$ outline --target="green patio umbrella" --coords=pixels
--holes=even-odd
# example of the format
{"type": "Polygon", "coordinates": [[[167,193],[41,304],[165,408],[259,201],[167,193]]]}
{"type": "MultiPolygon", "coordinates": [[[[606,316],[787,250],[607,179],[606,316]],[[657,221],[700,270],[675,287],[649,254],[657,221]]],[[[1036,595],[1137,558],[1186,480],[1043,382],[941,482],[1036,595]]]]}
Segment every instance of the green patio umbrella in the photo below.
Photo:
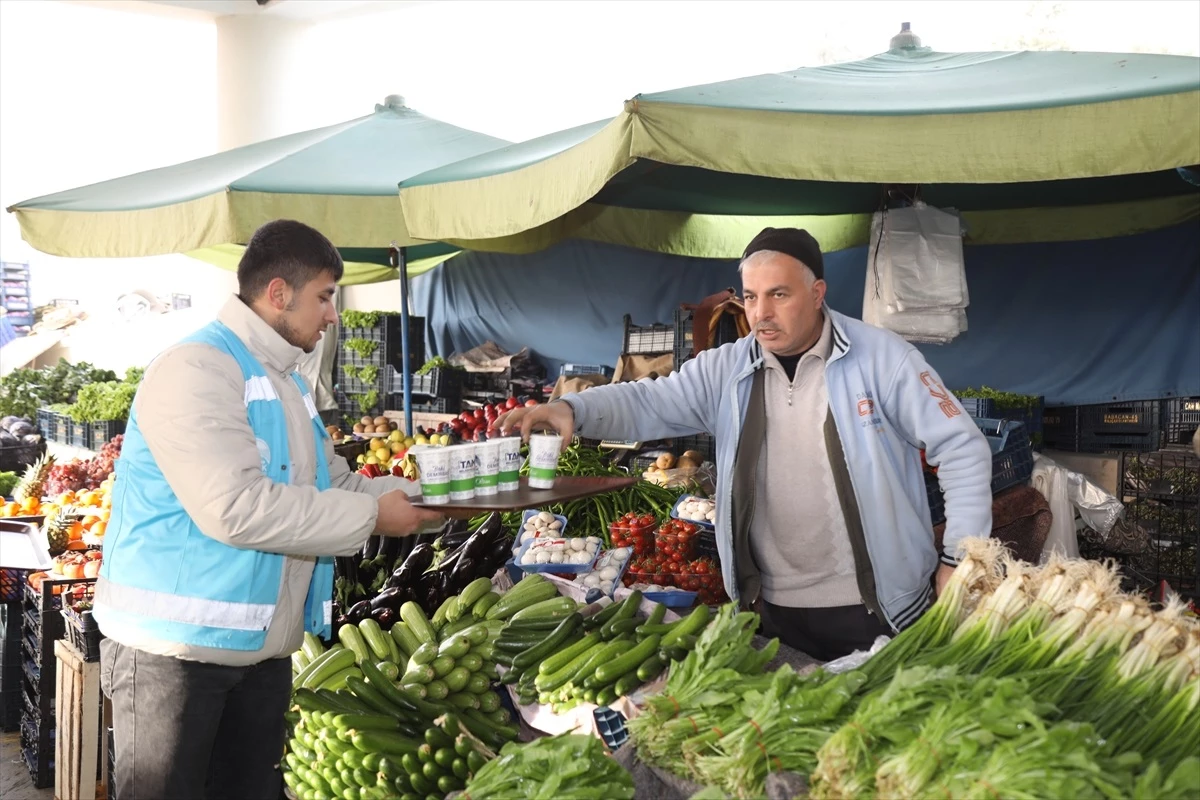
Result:
{"type": "MultiPolygon", "coordinates": [[[[272,219],[291,218],[320,229],[338,248],[347,262],[343,285],[389,280],[398,276],[397,261],[403,262],[405,278],[420,273],[454,254],[456,248],[442,243],[412,239],[404,230],[396,186],[404,178],[509,144],[503,140],[438,121],[407,107],[400,96],[389,96],[372,114],[342,123],[260,142],[191,161],[28,200],[7,209],[17,216],[24,239],[40,251],[59,256],[95,258],[143,256],[184,253],[228,269],[235,268],[243,245],[260,225],[272,219]]],[[[403,346],[406,416],[411,413],[407,340],[403,346]]],[[[407,279],[401,281],[403,334],[408,339],[407,279]]]]}
{"type": "Polygon", "coordinates": [[[437,168],[402,182],[400,197],[409,234],[480,250],[529,253],[571,236],[695,257],[737,258],[746,242],[766,224],[807,226],[830,251],[866,243],[870,217],[888,191],[917,192],[930,204],[962,210],[971,243],[1072,240],[1127,235],[1200,218],[1200,193],[1176,171],[1200,163],[1200,59],[1190,57],[1060,52],[941,53],[921,47],[896,49],[861,61],[758,76],[634,97],[618,116],[437,168]]]}

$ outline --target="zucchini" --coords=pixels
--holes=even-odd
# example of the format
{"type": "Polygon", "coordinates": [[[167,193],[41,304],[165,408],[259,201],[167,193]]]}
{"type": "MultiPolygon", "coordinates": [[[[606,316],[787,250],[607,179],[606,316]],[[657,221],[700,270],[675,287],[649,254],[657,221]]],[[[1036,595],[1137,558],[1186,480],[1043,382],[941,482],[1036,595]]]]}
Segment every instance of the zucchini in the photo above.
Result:
{"type": "Polygon", "coordinates": [[[429,664],[433,671],[435,679],[442,679],[457,667],[456,666],[454,657],[447,655],[440,655],[429,664]]]}
{"type": "Polygon", "coordinates": [[[448,673],[443,678],[445,684],[451,693],[455,693],[462,692],[466,687],[471,677],[471,673],[463,667],[456,667],[448,673]]]}
{"type": "Polygon", "coordinates": [[[438,649],[439,659],[447,658],[452,661],[465,655],[471,650],[471,643],[467,638],[459,636],[455,636],[442,642],[438,649]]]}
{"type": "Polygon", "coordinates": [[[601,610],[585,618],[585,627],[590,630],[598,628],[611,619],[614,614],[619,610],[624,601],[616,602],[610,600],[601,610]]]}
{"type": "Polygon", "coordinates": [[[487,613],[495,604],[499,602],[501,596],[497,593],[493,591],[489,591],[475,603],[471,610],[471,616],[477,620],[482,620],[486,618],[487,613]]]}
{"type": "Polygon", "coordinates": [[[546,617],[560,619],[576,612],[577,604],[568,597],[557,596],[533,604],[519,610],[513,614],[512,619],[519,620],[546,617]]]}
{"type": "Polygon", "coordinates": [[[406,624],[413,635],[421,644],[432,643],[436,644],[437,638],[429,620],[419,605],[412,601],[407,601],[400,607],[400,618],[406,624]]]}
{"type": "Polygon", "coordinates": [[[542,579],[538,583],[523,591],[519,590],[520,586],[526,582],[526,578],[501,598],[485,615],[487,619],[508,619],[527,607],[558,596],[558,591],[554,584],[542,579]]]}
{"type": "MultiPolygon", "coordinates": [[[[449,599],[442,628],[457,622],[464,617],[464,611],[469,611],[469,608],[464,610],[462,603],[462,599],[461,595],[456,595],[449,599]]],[[[471,618],[469,614],[466,617],[471,618]]]]}
{"type": "Polygon", "coordinates": [[[363,671],[366,679],[374,690],[378,692],[388,703],[405,712],[418,712],[419,706],[412,699],[396,688],[392,682],[369,662],[364,667],[363,671]]]}
{"type": "Polygon", "coordinates": [[[339,730],[398,730],[399,724],[397,717],[381,714],[355,714],[347,713],[335,716],[333,723],[334,727],[339,730]]]}
{"type": "Polygon", "coordinates": [[[447,623],[444,627],[439,630],[439,640],[443,642],[459,632],[478,623],[472,616],[467,615],[447,623]]]}
{"type": "Polygon", "coordinates": [[[613,638],[612,628],[614,624],[623,620],[632,619],[640,606],[642,597],[640,590],[634,590],[629,596],[625,598],[611,618],[601,626],[601,638],[609,639],[613,638]]]}
{"type": "Polygon", "coordinates": [[[338,705],[331,700],[324,698],[312,690],[300,688],[295,690],[293,698],[295,705],[304,711],[327,711],[338,710],[338,705]]]}
{"type": "Polygon", "coordinates": [[[481,577],[472,581],[460,592],[459,597],[460,605],[462,612],[470,611],[478,601],[491,591],[491,582],[489,578],[481,577]]]}
{"type": "Polygon", "coordinates": [[[291,660],[293,672],[293,676],[299,674],[311,661],[301,649],[296,651],[291,654],[291,660]]]}
{"type": "Polygon", "coordinates": [[[338,630],[338,639],[347,649],[353,651],[356,663],[360,663],[365,660],[370,660],[374,658],[359,628],[353,624],[345,624],[338,630]]]}
{"type": "Polygon", "coordinates": [[[358,697],[370,706],[376,713],[388,715],[397,716],[400,711],[382,695],[377,689],[362,678],[351,676],[347,681],[347,686],[358,697]]]}
{"type": "Polygon", "coordinates": [[[426,695],[430,700],[443,700],[447,698],[450,692],[449,688],[443,680],[436,679],[425,685],[426,695]]]}
{"type": "Polygon", "coordinates": [[[411,655],[410,660],[409,667],[427,665],[436,659],[438,655],[438,646],[436,642],[430,642],[422,645],[411,655]]]}
{"type": "Polygon", "coordinates": [[[710,617],[710,611],[708,605],[699,605],[695,609],[667,634],[662,637],[661,643],[664,648],[668,649],[675,645],[680,644],[683,637],[689,635],[697,635],[708,624],[710,617]]]}
{"type": "Polygon", "coordinates": [[[305,631],[303,639],[302,649],[310,661],[315,659],[320,655],[324,653],[326,649],[319,638],[313,632],[305,631]]]}
{"type": "Polygon", "coordinates": [[[608,629],[610,638],[616,638],[622,635],[635,633],[641,624],[639,620],[635,619],[620,619],[612,622],[608,629]]]}
{"type": "MultiPolygon", "coordinates": [[[[477,672],[475,673],[470,673],[464,689],[472,694],[481,695],[488,691],[491,685],[491,681],[486,675],[477,672]]],[[[465,669],[465,667],[460,667],[460,669],[465,669]]]]}
{"type": "Polygon", "coordinates": [[[430,623],[435,631],[440,629],[447,623],[449,610],[457,601],[457,594],[446,598],[438,608],[430,619],[430,623]]]}
{"type": "Polygon", "coordinates": [[[357,658],[353,651],[346,649],[335,651],[328,651],[309,665],[304,672],[297,676],[295,684],[305,689],[314,689],[338,672],[354,664],[357,658]]]}
{"type": "Polygon", "coordinates": [[[347,679],[352,676],[362,674],[356,666],[352,665],[338,672],[322,683],[319,688],[333,691],[345,687],[347,679]]]}
{"type": "Polygon", "coordinates": [[[661,674],[666,664],[658,654],[654,654],[642,662],[637,669],[637,677],[643,682],[649,682],[661,674]]]}
{"type": "Polygon", "coordinates": [[[399,679],[400,675],[400,668],[396,663],[386,660],[377,663],[375,666],[389,681],[395,681],[399,679]]]}
{"type": "Polygon", "coordinates": [[[402,621],[397,621],[391,629],[390,635],[396,642],[400,649],[406,657],[410,657],[421,645],[421,642],[412,634],[408,625],[402,621]]]}
{"type": "Polygon", "coordinates": [[[613,687],[613,690],[617,698],[626,696],[641,686],[643,682],[638,675],[636,671],[626,674],[617,680],[613,687]]]}
{"type": "Polygon", "coordinates": [[[478,672],[484,669],[484,660],[480,655],[470,652],[456,660],[457,665],[465,668],[472,672],[478,672]]]}
{"type": "Polygon", "coordinates": [[[447,700],[451,705],[459,709],[466,710],[477,710],[479,707],[479,701],[477,696],[469,693],[462,692],[449,695],[447,700]]]}
{"type": "Polygon", "coordinates": [[[358,623],[358,629],[374,656],[374,661],[390,659],[391,651],[386,642],[386,635],[376,620],[368,617],[358,623]]]}

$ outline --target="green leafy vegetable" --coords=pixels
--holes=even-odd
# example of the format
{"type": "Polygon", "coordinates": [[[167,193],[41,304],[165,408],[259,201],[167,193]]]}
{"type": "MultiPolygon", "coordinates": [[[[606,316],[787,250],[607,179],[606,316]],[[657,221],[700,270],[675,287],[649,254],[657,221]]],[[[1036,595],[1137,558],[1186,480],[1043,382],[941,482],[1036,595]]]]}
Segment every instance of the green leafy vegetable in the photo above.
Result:
{"type": "Polygon", "coordinates": [[[11,496],[13,490],[21,478],[15,472],[5,471],[0,473],[0,496],[11,496]]]}
{"type": "Polygon", "coordinates": [[[358,355],[364,359],[369,359],[375,352],[378,346],[378,342],[359,338],[349,338],[344,343],[345,348],[349,351],[358,355]]]}
{"type": "Polygon", "coordinates": [[[96,422],[112,420],[127,420],[138,386],[129,383],[113,381],[90,384],[81,388],[78,393],[78,402],[69,407],[66,413],[76,422],[96,422]]]}
{"type": "Polygon", "coordinates": [[[349,328],[374,328],[379,325],[381,318],[384,314],[378,311],[366,312],[352,310],[342,311],[342,326],[349,328]]]}
{"type": "Polygon", "coordinates": [[[499,757],[485,764],[467,784],[464,795],[476,800],[559,800],[566,797],[575,800],[632,800],[634,793],[632,776],[608,756],[600,739],[592,735],[563,734],[558,736],[542,738],[526,744],[510,742],[501,749],[499,757]]]}

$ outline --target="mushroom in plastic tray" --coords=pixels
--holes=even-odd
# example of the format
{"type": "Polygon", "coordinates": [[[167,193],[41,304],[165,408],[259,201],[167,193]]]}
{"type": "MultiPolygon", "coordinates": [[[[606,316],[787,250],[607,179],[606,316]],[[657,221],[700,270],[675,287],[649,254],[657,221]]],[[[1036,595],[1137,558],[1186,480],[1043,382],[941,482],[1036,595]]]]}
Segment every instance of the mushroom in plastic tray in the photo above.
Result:
{"type": "Polygon", "coordinates": [[[600,545],[600,539],[596,537],[580,538],[560,538],[536,537],[523,544],[516,558],[517,565],[524,571],[562,573],[581,573],[589,571],[596,558],[600,545]]]}
{"type": "Polygon", "coordinates": [[[591,571],[576,578],[576,582],[588,589],[597,589],[610,597],[620,583],[631,558],[631,550],[627,548],[615,548],[604,553],[597,561],[591,571]]]}
{"type": "Polygon", "coordinates": [[[710,527],[715,524],[715,501],[691,495],[685,495],[680,497],[672,511],[672,516],[679,519],[693,522],[710,527]]]}
{"type": "Polygon", "coordinates": [[[524,511],[521,529],[514,543],[514,552],[519,551],[520,547],[532,539],[545,537],[560,538],[564,537],[567,524],[566,516],[553,514],[547,511],[531,510],[524,511]]]}

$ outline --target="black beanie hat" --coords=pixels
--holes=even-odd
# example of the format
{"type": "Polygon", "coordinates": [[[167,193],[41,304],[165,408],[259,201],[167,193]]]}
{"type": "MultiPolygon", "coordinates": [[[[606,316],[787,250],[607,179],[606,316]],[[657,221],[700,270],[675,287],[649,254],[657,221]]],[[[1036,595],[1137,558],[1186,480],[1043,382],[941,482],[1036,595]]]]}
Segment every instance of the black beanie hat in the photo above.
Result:
{"type": "Polygon", "coordinates": [[[747,246],[742,257],[743,261],[753,254],[762,251],[771,251],[783,253],[798,260],[810,269],[818,280],[823,279],[823,259],[819,245],[815,238],[805,230],[796,228],[780,228],[766,227],[747,246]]]}

